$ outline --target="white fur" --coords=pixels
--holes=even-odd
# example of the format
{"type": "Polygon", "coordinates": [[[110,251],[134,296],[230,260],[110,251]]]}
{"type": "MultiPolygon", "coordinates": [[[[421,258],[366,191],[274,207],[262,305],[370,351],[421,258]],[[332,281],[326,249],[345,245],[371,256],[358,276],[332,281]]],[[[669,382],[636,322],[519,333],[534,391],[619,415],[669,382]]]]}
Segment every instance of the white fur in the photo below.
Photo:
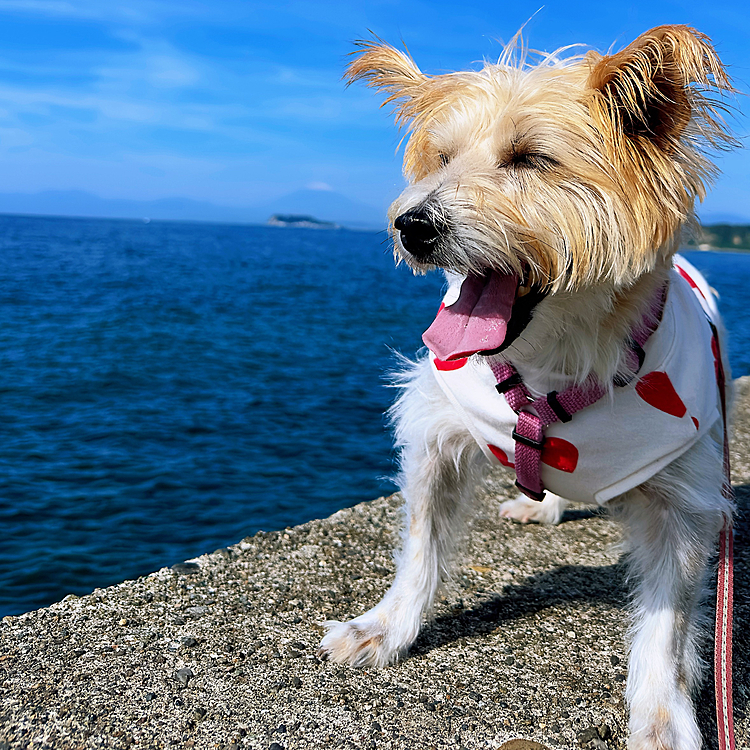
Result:
{"type": "Polygon", "coordinates": [[[732,505],[721,494],[723,443],[721,424],[715,430],[647,483],[622,498],[613,509],[625,526],[629,548],[630,574],[634,588],[632,619],[630,634],[631,647],[626,695],[630,711],[630,750],[650,750],[654,748],[700,748],[701,739],[695,720],[691,696],[700,683],[703,667],[700,651],[703,620],[699,609],[704,593],[708,564],[725,517],[731,517],[732,505]]]}
{"type": "Polygon", "coordinates": [[[397,560],[397,573],[394,583],[381,602],[368,612],[348,623],[326,622],[329,631],[321,643],[321,650],[332,660],[359,666],[370,665],[383,666],[397,660],[415,640],[422,624],[423,615],[429,612],[442,579],[449,571],[455,543],[459,540],[485,460],[472,436],[466,430],[434,378],[428,360],[421,360],[405,378],[409,383],[392,410],[396,426],[397,443],[401,449],[400,485],[406,499],[406,531],[402,550],[397,560]]]}
{"type": "Polygon", "coordinates": [[[515,498],[501,503],[500,512],[501,517],[510,519],[524,524],[532,522],[556,525],[560,523],[568,501],[554,493],[548,492],[542,502],[535,501],[522,494],[515,498]]]}

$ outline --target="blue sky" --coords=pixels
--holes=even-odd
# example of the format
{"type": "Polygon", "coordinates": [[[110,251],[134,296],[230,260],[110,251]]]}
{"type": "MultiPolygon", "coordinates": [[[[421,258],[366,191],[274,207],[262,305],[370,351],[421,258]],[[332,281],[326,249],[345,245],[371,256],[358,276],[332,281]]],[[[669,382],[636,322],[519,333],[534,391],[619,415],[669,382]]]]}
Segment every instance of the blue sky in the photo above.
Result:
{"type": "MultiPolygon", "coordinates": [[[[510,3],[463,0],[451,2],[310,2],[155,0],[0,0],[0,193],[78,189],[104,197],[149,199],[179,196],[234,206],[252,205],[307,186],[328,187],[357,200],[383,209],[403,185],[396,148],[400,138],[375,93],[362,86],[345,87],[340,79],[352,41],[372,31],[396,45],[403,40],[420,66],[429,74],[479,65],[482,58],[498,58],[503,44],[530,18],[524,34],[532,48],[550,50],[578,41],[599,50],[623,46],[649,27],[664,23],[688,23],[711,36],[741,91],[750,92],[750,15],[744,2],[680,2],[659,0],[625,3],[550,1],[545,6],[520,0],[510,3]]],[[[750,150],[722,157],[723,175],[704,207],[706,213],[735,213],[750,218],[750,150]]],[[[741,137],[749,134],[750,100],[744,95],[735,102],[741,115],[733,124],[741,137]]]]}

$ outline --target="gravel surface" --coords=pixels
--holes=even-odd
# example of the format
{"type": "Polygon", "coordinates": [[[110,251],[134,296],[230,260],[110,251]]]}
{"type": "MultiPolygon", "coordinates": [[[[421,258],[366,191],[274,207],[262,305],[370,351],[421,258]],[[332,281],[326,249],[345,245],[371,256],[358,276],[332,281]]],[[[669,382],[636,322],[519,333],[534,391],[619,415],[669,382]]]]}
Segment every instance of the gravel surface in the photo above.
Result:
{"type": "MultiPolygon", "coordinates": [[[[455,576],[438,604],[436,615],[405,660],[391,668],[358,670],[320,661],[316,655],[323,620],[356,617],[378,601],[393,577],[392,549],[398,540],[399,497],[381,498],[294,528],[251,536],[237,545],[80,598],[71,596],[48,608],[3,620],[0,629],[0,750],[90,748],[201,748],[283,750],[302,748],[429,748],[531,750],[585,747],[600,750],[624,750],[626,726],[624,708],[626,597],[614,523],[585,509],[569,509],[560,527],[522,526],[498,519],[498,503],[512,491],[509,476],[495,474],[481,500],[455,576]]],[[[739,748],[750,748],[750,634],[750,530],[745,510],[750,502],[750,380],[741,379],[732,452],[734,480],[741,512],[736,528],[735,593],[735,721],[739,748]]],[[[707,749],[716,747],[710,674],[698,703],[707,749]]]]}

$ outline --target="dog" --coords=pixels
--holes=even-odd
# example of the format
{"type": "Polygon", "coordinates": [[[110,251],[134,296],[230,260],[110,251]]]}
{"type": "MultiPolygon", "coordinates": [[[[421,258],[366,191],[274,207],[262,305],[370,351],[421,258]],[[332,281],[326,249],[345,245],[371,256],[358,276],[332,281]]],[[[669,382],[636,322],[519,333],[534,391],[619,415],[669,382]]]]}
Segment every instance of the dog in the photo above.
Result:
{"type": "Polygon", "coordinates": [[[501,504],[502,516],[522,522],[558,523],[569,499],[606,507],[624,524],[633,592],[627,695],[630,750],[695,750],[702,745],[692,697],[702,678],[700,602],[719,531],[734,511],[724,472],[725,423],[719,371],[731,383],[715,296],[696,270],[676,254],[683,230],[693,224],[695,199],[702,199],[715,171],[708,150],[736,145],[722,117],[732,85],[708,37],[685,25],[655,27],[617,53],[548,54],[531,65],[515,40],[498,61],[479,70],[426,76],[409,56],[377,39],[360,42],[347,70],[349,82],[361,80],[386,93],[399,125],[409,128],[403,166],[409,184],[388,211],[395,256],[419,274],[438,268],[446,272],[448,291],[438,315],[423,337],[430,352],[408,368],[392,413],[400,456],[399,485],[407,506],[404,539],[393,584],[378,605],[348,623],[328,622],[320,653],[332,661],[358,666],[384,666],[401,658],[415,640],[454,557],[454,546],[486,467],[498,463],[515,469],[520,496],[501,504]]]}

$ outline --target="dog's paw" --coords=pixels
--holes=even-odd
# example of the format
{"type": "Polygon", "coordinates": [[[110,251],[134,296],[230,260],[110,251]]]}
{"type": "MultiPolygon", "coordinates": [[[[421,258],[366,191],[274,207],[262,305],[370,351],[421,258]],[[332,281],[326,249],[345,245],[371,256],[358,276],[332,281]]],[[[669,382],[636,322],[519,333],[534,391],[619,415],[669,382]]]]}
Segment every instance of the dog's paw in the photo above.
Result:
{"type": "Polygon", "coordinates": [[[324,625],[328,631],[322,640],[318,653],[320,657],[335,662],[357,667],[375,666],[382,667],[394,662],[398,659],[401,649],[395,649],[390,645],[385,628],[380,619],[368,613],[349,622],[327,621],[324,625]]]}
{"type": "Polygon", "coordinates": [[[630,736],[628,740],[628,750],[700,750],[702,743],[701,734],[695,719],[691,702],[685,695],[678,695],[674,701],[653,703],[645,715],[639,716],[637,710],[631,712],[630,727],[630,736]]]}
{"type": "Polygon", "coordinates": [[[501,517],[525,524],[534,522],[555,525],[559,524],[566,504],[565,500],[549,493],[542,503],[532,500],[524,495],[504,502],[500,506],[500,513],[501,517]]]}

